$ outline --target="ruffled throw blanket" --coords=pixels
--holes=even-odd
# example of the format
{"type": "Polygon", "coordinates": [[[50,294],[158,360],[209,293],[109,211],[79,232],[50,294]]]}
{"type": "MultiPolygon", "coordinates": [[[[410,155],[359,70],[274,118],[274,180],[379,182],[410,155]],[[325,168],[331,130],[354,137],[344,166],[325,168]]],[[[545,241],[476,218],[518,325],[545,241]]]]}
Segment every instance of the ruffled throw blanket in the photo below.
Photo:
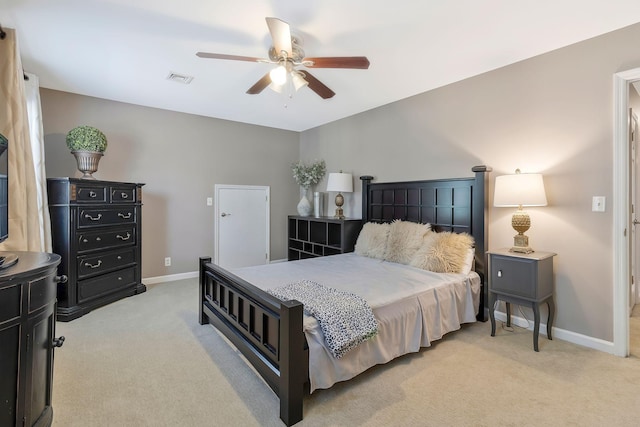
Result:
{"type": "Polygon", "coordinates": [[[377,334],[378,325],[371,309],[365,300],[355,294],[324,286],[309,280],[303,280],[280,287],[268,290],[269,293],[284,301],[291,300],[300,301],[304,306],[304,310],[307,315],[315,317],[319,323],[327,345],[334,357],[340,358],[348,351],[354,348],[361,343],[377,334]]]}

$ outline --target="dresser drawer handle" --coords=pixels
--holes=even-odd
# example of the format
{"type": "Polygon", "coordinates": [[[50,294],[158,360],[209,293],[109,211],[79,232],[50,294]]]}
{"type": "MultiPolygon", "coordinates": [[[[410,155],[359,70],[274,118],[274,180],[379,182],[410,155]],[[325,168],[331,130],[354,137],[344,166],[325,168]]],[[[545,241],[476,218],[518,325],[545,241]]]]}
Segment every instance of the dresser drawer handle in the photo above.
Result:
{"type": "Polygon", "coordinates": [[[102,261],[100,260],[98,260],[98,263],[93,265],[87,262],[85,262],[84,266],[87,267],[94,269],[100,267],[102,263],[102,261]]]}
{"type": "Polygon", "coordinates": [[[116,239],[117,238],[121,240],[125,241],[129,239],[130,239],[131,235],[128,231],[126,234],[126,237],[124,237],[120,235],[116,235],[116,239]]]}
{"type": "Polygon", "coordinates": [[[89,197],[91,198],[95,198],[97,197],[97,193],[93,191],[90,191],[89,193],[89,197]]]}
{"type": "Polygon", "coordinates": [[[85,214],[85,218],[89,219],[93,221],[98,221],[102,218],[102,214],[100,212],[97,217],[93,217],[89,214],[85,214]]]}
{"type": "Polygon", "coordinates": [[[121,192],[121,197],[122,199],[126,199],[128,198],[128,194],[124,192],[121,192]]]}
{"type": "Polygon", "coordinates": [[[96,241],[101,241],[101,237],[96,237],[96,241]]]}
{"type": "Polygon", "coordinates": [[[117,257],[117,260],[122,260],[122,258],[119,254],[117,257]]]}
{"type": "Polygon", "coordinates": [[[126,215],[122,213],[118,212],[118,215],[120,218],[127,219],[131,218],[132,214],[131,212],[128,212],[126,215]]]}
{"type": "Polygon", "coordinates": [[[52,339],[52,347],[62,347],[63,343],[64,345],[65,338],[64,336],[60,336],[62,337],[52,339]]]}

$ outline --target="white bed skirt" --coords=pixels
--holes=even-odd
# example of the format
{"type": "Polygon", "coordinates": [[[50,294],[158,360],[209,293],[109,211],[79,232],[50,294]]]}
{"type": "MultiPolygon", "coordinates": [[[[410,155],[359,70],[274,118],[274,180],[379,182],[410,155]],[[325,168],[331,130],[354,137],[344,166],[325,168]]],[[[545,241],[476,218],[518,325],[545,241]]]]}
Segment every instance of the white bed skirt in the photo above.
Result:
{"type": "Polygon", "coordinates": [[[378,322],[379,330],[377,336],[365,342],[336,360],[326,346],[320,326],[314,318],[305,315],[304,331],[309,347],[309,374],[311,391],[327,388],[338,382],[350,379],[373,366],[386,363],[402,355],[417,351],[422,347],[427,347],[447,333],[459,329],[463,323],[475,322],[479,304],[481,283],[479,277],[474,271],[468,275],[435,273],[400,264],[349,254],[339,255],[237,269],[233,271],[236,275],[265,290],[301,280],[311,280],[321,284],[354,293],[364,298],[370,305],[378,322]]]}

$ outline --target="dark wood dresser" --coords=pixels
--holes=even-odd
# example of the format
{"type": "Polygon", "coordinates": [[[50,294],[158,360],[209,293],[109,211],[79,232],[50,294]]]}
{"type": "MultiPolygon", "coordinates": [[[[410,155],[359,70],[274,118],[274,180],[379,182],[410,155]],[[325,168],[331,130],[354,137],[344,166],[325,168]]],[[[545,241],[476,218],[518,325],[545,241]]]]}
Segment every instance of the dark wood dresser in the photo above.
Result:
{"type": "Polygon", "coordinates": [[[53,359],[54,348],[62,345],[64,337],[55,340],[55,315],[56,283],[61,280],[56,274],[56,268],[60,261],[60,256],[53,254],[30,252],[12,252],[20,257],[18,262],[0,272],[0,426],[49,426],[52,422],[53,413],[51,403],[52,399],[53,359]]]}
{"type": "Polygon", "coordinates": [[[68,282],[59,285],[57,295],[58,300],[57,313],[59,321],[69,321],[79,317],[94,309],[125,297],[145,292],[146,288],[141,282],[141,216],[143,184],[67,178],[51,178],[47,180],[49,207],[52,227],[53,251],[62,257],[57,274],[68,276],[68,282]]]}

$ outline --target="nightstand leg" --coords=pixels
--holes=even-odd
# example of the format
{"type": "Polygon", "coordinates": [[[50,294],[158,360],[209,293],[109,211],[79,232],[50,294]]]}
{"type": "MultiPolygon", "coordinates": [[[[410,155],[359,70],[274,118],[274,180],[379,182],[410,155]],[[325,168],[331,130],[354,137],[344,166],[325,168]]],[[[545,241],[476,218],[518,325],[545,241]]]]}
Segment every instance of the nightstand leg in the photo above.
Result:
{"type": "Polygon", "coordinates": [[[495,331],[496,327],[495,318],[494,308],[496,300],[496,295],[490,292],[489,299],[489,312],[491,324],[491,336],[495,336],[495,331]]]}
{"type": "Polygon", "coordinates": [[[532,307],[534,314],[534,330],[533,335],[534,349],[537,353],[539,351],[538,346],[539,331],[540,321],[540,314],[539,305],[538,303],[534,303],[533,302],[532,307]]]}
{"type": "Polygon", "coordinates": [[[552,340],[552,324],[554,319],[555,305],[553,299],[553,297],[552,297],[547,300],[548,309],[547,333],[547,335],[549,340],[552,340]]]}
{"type": "Polygon", "coordinates": [[[509,327],[511,326],[511,306],[509,302],[505,302],[506,310],[506,315],[507,321],[506,326],[509,327]]]}

